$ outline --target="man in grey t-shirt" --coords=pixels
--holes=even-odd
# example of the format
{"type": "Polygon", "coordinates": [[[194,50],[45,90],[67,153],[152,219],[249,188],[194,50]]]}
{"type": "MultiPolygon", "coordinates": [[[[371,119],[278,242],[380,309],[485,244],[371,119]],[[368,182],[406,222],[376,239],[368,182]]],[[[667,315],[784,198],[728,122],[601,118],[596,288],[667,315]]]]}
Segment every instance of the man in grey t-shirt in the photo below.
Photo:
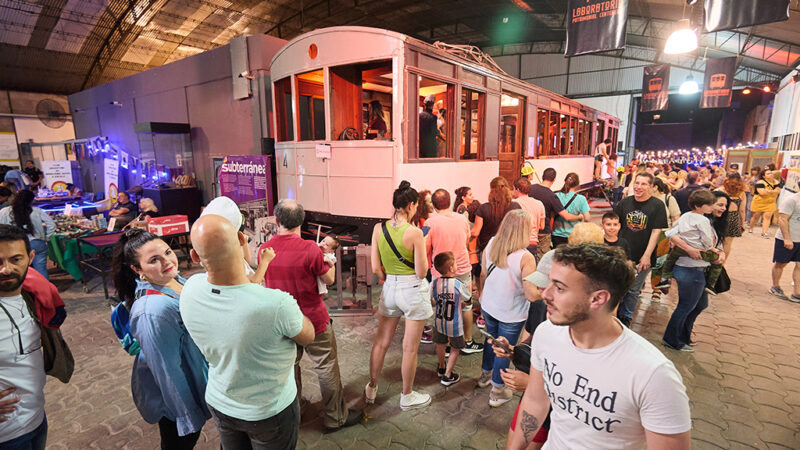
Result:
{"type": "Polygon", "coordinates": [[[769,293],[784,300],[800,303],[800,193],[790,193],[779,204],[779,230],[775,236],[775,243],[773,256],[772,283],[769,293]],[[790,262],[795,262],[795,269],[793,273],[794,288],[791,296],[787,296],[780,287],[780,279],[784,269],[790,262]]]}

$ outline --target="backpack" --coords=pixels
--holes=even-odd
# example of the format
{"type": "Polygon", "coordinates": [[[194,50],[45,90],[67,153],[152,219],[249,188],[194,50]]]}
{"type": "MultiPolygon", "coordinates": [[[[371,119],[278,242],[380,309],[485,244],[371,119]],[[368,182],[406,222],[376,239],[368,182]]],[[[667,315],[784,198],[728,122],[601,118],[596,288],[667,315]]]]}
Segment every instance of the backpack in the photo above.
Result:
{"type": "Polygon", "coordinates": [[[130,326],[130,314],[124,303],[119,303],[112,311],[110,319],[111,324],[118,339],[124,350],[131,356],[137,356],[140,351],[139,342],[131,335],[130,326]]]}

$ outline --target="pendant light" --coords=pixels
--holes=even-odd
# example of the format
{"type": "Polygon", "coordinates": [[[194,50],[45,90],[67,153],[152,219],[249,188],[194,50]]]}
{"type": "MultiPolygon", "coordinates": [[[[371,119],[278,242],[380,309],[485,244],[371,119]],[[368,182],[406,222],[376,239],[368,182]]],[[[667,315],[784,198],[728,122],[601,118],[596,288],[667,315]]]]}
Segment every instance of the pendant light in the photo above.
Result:
{"type": "Polygon", "coordinates": [[[690,20],[688,19],[682,19],[677,23],[677,27],[668,38],[664,49],[664,53],[669,54],[680,54],[689,52],[698,48],[698,39],[696,33],[691,27],[690,20]]]}
{"type": "Polygon", "coordinates": [[[698,83],[696,82],[691,74],[689,74],[681,85],[679,89],[679,94],[684,95],[689,95],[697,93],[699,89],[698,83]]]}

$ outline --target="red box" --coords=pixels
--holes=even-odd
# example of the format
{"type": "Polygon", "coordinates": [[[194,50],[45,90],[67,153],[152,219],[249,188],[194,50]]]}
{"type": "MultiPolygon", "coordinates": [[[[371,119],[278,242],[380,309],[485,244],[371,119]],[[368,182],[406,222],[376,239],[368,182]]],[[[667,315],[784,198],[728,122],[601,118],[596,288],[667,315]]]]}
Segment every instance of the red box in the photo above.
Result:
{"type": "Polygon", "coordinates": [[[155,218],[151,218],[148,224],[148,231],[159,236],[163,236],[189,232],[190,230],[188,220],[188,216],[184,215],[171,215],[155,218]]]}

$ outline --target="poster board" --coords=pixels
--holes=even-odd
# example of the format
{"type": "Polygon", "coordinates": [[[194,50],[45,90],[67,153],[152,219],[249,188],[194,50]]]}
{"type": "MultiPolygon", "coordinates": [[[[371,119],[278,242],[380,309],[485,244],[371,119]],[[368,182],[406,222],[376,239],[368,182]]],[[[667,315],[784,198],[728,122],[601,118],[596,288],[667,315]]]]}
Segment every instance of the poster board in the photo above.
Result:
{"type": "Polygon", "coordinates": [[[16,139],[16,135],[14,133],[6,132],[0,132],[0,164],[3,164],[17,168],[21,168],[19,157],[19,152],[16,139]]]}
{"type": "Polygon", "coordinates": [[[44,175],[45,186],[53,191],[59,192],[63,192],[67,191],[67,185],[73,183],[72,170],[70,160],[64,161],[41,161],[41,168],[44,175]]]}
{"type": "Polygon", "coordinates": [[[267,221],[263,220],[272,214],[273,206],[269,190],[272,185],[268,157],[263,155],[237,155],[224,157],[218,173],[220,195],[228,197],[238,204],[243,217],[244,233],[250,238],[250,242],[257,248],[267,237],[268,233],[264,233],[267,221]]]}
{"type": "Polygon", "coordinates": [[[104,159],[104,182],[106,199],[110,199],[112,202],[116,202],[119,190],[118,185],[118,169],[119,171],[118,161],[114,159],[104,159]]]}

